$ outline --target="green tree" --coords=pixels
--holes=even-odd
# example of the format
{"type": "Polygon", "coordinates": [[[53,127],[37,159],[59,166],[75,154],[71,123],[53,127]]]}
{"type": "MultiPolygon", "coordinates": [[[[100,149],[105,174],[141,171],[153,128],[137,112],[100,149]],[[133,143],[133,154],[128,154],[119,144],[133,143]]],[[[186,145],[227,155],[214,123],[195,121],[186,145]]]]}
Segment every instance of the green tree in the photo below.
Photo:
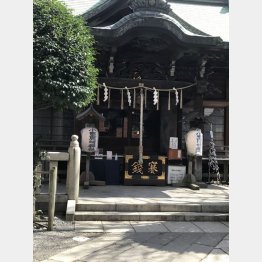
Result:
{"type": "Polygon", "coordinates": [[[78,17],[73,15],[71,10],[67,9],[62,3],[56,0],[34,0],[33,4],[33,96],[35,109],[52,107],[59,110],[64,109],[70,109],[77,110],[87,105],[92,102],[95,96],[95,89],[97,85],[97,78],[98,70],[94,65],[95,60],[94,39],[89,30],[82,17],[78,17]]]}

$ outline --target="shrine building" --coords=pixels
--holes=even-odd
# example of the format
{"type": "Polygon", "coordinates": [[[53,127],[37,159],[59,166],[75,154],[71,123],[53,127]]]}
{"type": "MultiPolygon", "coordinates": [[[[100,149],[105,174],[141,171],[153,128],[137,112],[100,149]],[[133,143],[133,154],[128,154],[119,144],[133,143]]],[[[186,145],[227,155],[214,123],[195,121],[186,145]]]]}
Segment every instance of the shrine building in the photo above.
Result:
{"type": "MultiPolygon", "coordinates": [[[[98,131],[98,151],[91,153],[90,168],[97,180],[103,180],[108,184],[141,185],[166,185],[172,183],[168,179],[169,166],[185,167],[185,172],[188,172],[188,159],[185,135],[191,130],[202,130],[202,150],[193,167],[197,181],[207,181],[210,134],[211,127],[217,153],[220,170],[224,180],[228,180],[229,122],[229,53],[228,22],[229,11],[228,0],[168,0],[79,0],[75,1],[61,0],[71,9],[75,15],[83,17],[95,38],[96,64],[99,71],[96,100],[79,114],[73,111],[56,112],[52,109],[34,111],[34,137],[42,148],[48,151],[67,151],[71,135],[77,134],[81,144],[81,130],[86,127],[95,127],[98,131]],[[114,172],[114,178],[107,178],[107,172],[114,172]]],[[[81,172],[85,170],[85,158],[86,152],[82,152],[81,172]]]]}

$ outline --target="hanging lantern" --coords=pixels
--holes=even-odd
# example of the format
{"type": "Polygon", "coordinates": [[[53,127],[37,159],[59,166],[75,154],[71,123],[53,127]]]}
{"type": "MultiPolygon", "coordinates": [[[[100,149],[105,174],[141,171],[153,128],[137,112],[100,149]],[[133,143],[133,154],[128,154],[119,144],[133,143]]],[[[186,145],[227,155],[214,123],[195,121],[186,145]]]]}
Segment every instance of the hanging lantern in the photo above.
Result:
{"type": "Polygon", "coordinates": [[[202,156],[203,142],[203,135],[200,129],[194,129],[196,130],[191,130],[186,134],[185,138],[187,151],[187,155],[196,156],[202,156]]]}
{"type": "Polygon", "coordinates": [[[83,151],[88,152],[94,152],[97,150],[98,146],[98,140],[99,134],[97,129],[93,127],[86,127],[81,130],[81,146],[83,151]]]}

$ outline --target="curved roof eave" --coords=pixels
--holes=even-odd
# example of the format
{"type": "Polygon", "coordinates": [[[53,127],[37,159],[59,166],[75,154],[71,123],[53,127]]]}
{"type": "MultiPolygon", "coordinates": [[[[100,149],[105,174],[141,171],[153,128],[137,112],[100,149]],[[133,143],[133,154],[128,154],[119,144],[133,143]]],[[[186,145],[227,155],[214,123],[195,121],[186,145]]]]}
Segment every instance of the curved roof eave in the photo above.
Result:
{"type": "MultiPolygon", "coordinates": [[[[118,0],[100,0],[88,10],[84,13],[82,15],[85,20],[91,19],[93,17],[104,11],[106,9],[112,6],[118,2],[120,1],[118,0]]],[[[122,0],[121,3],[122,4],[126,2],[128,2],[128,0],[122,0]]]]}
{"type": "Polygon", "coordinates": [[[81,120],[85,117],[89,115],[89,113],[93,113],[96,117],[102,120],[105,120],[105,117],[101,114],[97,112],[94,108],[92,102],[91,105],[84,111],[78,114],[76,117],[77,120],[81,120]]]}
{"type": "MultiPolygon", "coordinates": [[[[89,9],[80,15],[87,21],[99,15],[105,11],[107,9],[108,9],[116,4],[119,6],[119,0],[100,0],[89,9]]],[[[171,11],[169,14],[169,15],[178,21],[186,28],[193,33],[207,35],[207,36],[209,35],[195,27],[184,20],[179,16],[172,10],[171,11]]],[[[128,6],[129,1],[127,0],[121,0],[121,6],[128,6]]]]}
{"type": "Polygon", "coordinates": [[[168,31],[181,41],[185,43],[205,45],[221,45],[224,41],[218,36],[213,36],[201,35],[195,34],[189,31],[180,24],[177,20],[170,16],[165,14],[155,12],[147,11],[142,11],[130,14],[121,19],[117,22],[109,26],[99,27],[91,27],[92,33],[96,36],[104,38],[118,38],[122,36],[132,29],[142,27],[149,27],[160,28],[164,29],[168,31]]]}

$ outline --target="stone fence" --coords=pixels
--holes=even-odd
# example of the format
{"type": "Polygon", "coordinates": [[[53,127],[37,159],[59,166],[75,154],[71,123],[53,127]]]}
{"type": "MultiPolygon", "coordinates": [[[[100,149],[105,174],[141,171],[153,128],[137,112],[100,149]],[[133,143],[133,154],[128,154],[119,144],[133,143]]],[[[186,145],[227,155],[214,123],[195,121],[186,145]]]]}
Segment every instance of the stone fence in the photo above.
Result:
{"type": "MultiPolygon", "coordinates": [[[[44,173],[49,173],[49,194],[40,193],[40,190],[36,191],[36,203],[45,203],[49,202],[50,198],[51,198],[50,193],[51,184],[52,180],[51,174],[54,169],[58,172],[58,161],[67,161],[67,166],[66,189],[66,193],[62,196],[57,194],[57,199],[54,201],[66,204],[68,200],[72,200],[77,201],[79,194],[80,165],[81,155],[81,150],[79,146],[78,137],[77,135],[72,135],[70,145],[67,152],[47,152],[47,153],[44,159],[50,162],[49,167],[49,172],[45,172],[41,170],[41,164],[35,172],[39,176],[44,173]]],[[[56,184],[55,186],[55,192],[52,194],[56,195],[56,184]]],[[[57,184],[57,180],[53,183],[57,184]]],[[[60,209],[61,212],[61,208],[60,209]]]]}

